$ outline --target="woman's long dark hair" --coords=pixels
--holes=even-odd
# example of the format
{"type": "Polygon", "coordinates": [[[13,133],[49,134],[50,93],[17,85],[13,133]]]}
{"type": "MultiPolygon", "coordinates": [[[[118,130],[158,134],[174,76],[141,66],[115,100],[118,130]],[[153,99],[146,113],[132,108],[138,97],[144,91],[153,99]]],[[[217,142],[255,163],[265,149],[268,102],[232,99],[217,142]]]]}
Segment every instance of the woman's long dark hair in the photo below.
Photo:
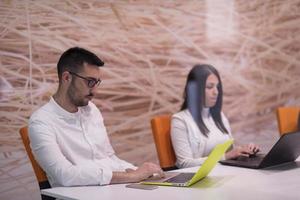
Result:
{"type": "Polygon", "coordinates": [[[223,96],[222,83],[218,72],[213,66],[205,64],[195,65],[188,75],[186,84],[184,92],[184,101],[180,110],[189,109],[202,134],[208,136],[209,131],[203,121],[202,116],[202,111],[205,104],[205,92],[207,77],[212,74],[216,75],[219,81],[218,88],[218,95],[217,100],[215,105],[209,109],[211,115],[216,125],[223,133],[228,134],[228,130],[224,126],[221,115],[223,96]]]}

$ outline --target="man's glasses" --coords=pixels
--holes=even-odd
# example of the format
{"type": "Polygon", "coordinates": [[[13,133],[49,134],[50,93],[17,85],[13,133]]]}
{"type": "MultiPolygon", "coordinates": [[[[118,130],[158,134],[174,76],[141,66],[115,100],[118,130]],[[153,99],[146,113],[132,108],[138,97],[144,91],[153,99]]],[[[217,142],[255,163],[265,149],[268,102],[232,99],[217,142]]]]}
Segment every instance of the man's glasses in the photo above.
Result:
{"type": "Polygon", "coordinates": [[[69,73],[78,77],[87,81],[87,84],[89,88],[92,88],[96,86],[99,86],[100,82],[101,84],[101,79],[89,78],[81,76],[76,73],[69,71],[69,73]]]}

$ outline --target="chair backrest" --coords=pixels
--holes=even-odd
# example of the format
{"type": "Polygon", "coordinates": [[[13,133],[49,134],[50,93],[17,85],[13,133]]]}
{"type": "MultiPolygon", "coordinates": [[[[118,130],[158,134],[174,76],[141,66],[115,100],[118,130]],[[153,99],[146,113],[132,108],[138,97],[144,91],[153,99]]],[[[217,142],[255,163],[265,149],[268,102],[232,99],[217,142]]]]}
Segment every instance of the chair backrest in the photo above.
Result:
{"type": "Polygon", "coordinates": [[[278,126],[280,134],[281,135],[288,133],[297,131],[298,129],[298,119],[299,115],[300,107],[281,107],[277,108],[277,116],[278,126]]]}
{"type": "Polygon", "coordinates": [[[46,174],[36,161],[34,158],[34,157],[31,150],[30,143],[28,135],[28,127],[24,127],[20,129],[20,133],[23,143],[25,147],[25,149],[30,160],[35,174],[39,184],[44,183],[46,180],[48,183],[48,179],[46,175],[46,174]]]}
{"type": "Polygon", "coordinates": [[[170,136],[170,132],[171,116],[169,115],[163,115],[155,117],[151,120],[151,123],[152,131],[155,143],[160,165],[163,170],[167,170],[176,169],[175,165],[176,159],[170,136]]]}

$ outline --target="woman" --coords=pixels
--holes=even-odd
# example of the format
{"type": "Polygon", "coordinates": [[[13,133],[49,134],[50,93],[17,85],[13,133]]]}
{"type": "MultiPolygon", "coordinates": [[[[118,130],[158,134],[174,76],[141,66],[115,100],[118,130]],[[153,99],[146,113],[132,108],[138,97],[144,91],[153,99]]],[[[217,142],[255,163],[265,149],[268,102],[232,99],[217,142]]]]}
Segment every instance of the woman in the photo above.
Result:
{"type": "MultiPolygon", "coordinates": [[[[181,108],[181,111],[172,116],[171,129],[171,137],[177,160],[176,165],[177,167],[182,168],[201,165],[211,151],[216,145],[224,142],[232,137],[229,123],[225,115],[221,112],[222,108],[222,101],[223,95],[221,79],[217,70],[213,67],[209,65],[195,65],[188,76],[184,94],[184,101],[181,108]]],[[[252,144],[233,148],[225,154],[224,159],[234,159],[240,156],[249,156],[257,153],[259,149],[256,145],[252,144]]]]}

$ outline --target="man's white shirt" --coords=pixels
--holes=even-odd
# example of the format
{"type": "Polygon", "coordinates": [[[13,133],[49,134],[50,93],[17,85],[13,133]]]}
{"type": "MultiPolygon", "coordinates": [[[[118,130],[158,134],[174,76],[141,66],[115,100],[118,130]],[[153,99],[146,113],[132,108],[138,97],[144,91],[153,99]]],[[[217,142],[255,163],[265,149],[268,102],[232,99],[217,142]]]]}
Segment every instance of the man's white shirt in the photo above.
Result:
{"type": "Polygon", "coordinates": [[[129,163],[117,157],[109,141],[106,129],[104,125],[102,116],[98,108],[91,102],[86,106],[80,107],[76,113],[71,113],[65,110],[55,102],[52,96],[49,102],[33,113],[29,121],[29,136],[31,148],[35,158],[46,173],[52,187],[61,186],[90,185],[102,185],[109,184],[112,178],[112,171],[124,171],[128,168],[136,169],[136,167],[129,163]]]}

